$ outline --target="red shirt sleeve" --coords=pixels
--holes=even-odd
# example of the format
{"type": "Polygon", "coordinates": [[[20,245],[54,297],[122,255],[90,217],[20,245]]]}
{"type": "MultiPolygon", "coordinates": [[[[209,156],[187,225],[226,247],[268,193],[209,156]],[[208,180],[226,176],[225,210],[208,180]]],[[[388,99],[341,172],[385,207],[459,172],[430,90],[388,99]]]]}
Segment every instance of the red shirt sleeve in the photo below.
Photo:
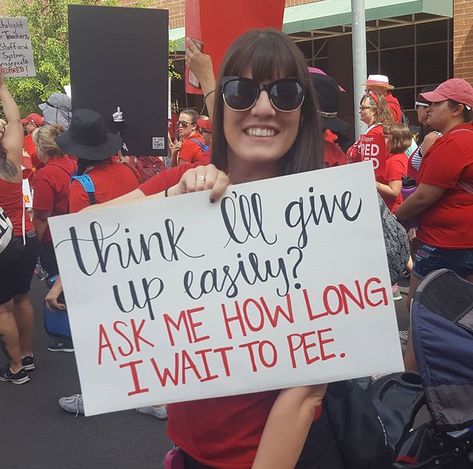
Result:
{"type": "Polygon", "coordinates": [[[452,188],[456,187],[463,171],[468,162],[460,146],[456,142],[446,138],[440,138],[435,142],[424,157],[420,170],[420,175],[419,182],[425,184],[443,188],[452,188]]]}
{"type": "Polygon", "coordinates": [[[69,198],[69,213],[75,213],[90,205],[89,197],[79,182],[75,180],[73,180],[70,187],[69,198]]]}
{"type": "Polygon", "coordinates": [[[191,164],[186,164],[171,168],[169,168],[151,178],[139,186],[139,189],[147,196],[159,193],[173,186],[179,182],[183,174],[188,170],[202,165],[206,165],[210,163],[210,157],[204,155],[198,162],[191,164]]]}
{"type": "Polygon", "coordinates": [[[47,174],[45,174],[44,169],[37,172],[35,177],[35,181],[33,203],[33,209],[43,211],[52,211],[54,207],[54,190],[49,179],[47,174]]]}
{"type": "Polygon", "coordinates": [[[398,181],[402,179],[407,173],[407,167],[408,161],[407,157],[403,154],[396,154],[386,159],[386,169],[385,178],[388,182],[393,181],[398,181]]]}

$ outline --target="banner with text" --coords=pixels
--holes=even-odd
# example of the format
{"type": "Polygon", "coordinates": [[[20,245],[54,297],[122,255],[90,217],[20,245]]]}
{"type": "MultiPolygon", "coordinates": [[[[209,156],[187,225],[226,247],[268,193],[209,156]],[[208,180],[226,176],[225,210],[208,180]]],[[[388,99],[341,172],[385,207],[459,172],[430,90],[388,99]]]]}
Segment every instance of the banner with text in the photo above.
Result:
{"type": "Polygon", "coordinates": [[[4,17],[0,19],[0,63],[5,77],[17,77],[36,76],[36,71],[34,62],[32,46],[29,34],[27,18],[23,17],[4,17]]]}
{"type": "Polygon", "coordinates": [[[208,192],[165,198],[148,199],[138,203],[51,218],[50,223],[67,302],[86,415],[136,407],[335,381],[378,373],[398,372],[403,368],[376,191],[371,163],[361,163],[229,187],[223,199],[211,205],[208,192]]]}
{"type": "Polygon", "coordinates": [[[365,134],[360,137],[361,161],[371,161],[373,165],[376,177],[385,177],[386,165],[386,143],[383,135],[370,135],[365,134]]]}

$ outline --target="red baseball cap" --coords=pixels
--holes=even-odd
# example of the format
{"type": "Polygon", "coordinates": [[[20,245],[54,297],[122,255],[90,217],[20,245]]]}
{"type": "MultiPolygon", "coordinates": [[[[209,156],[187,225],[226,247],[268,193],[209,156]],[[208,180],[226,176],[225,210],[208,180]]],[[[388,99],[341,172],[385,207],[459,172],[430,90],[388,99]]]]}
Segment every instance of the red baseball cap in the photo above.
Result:
{"type": "Polygon", "coordinates": [[[21,120],[22,124],[32,123],[37,127],[44,125],[44,118],[40,115],[36,113],[31,113],[25,118],[21,120]]]}
{"type": "Polygon", "coordinates": [[[449,99],[468,106],[469,108],[473,108],[473,88],[466,80],[458,78],[452,78],[442,83],[433,91],[420,94],[420,96],[429,102],[434,103],[444,101],[449,99]]]}
{"type": "Polygon", "coordinates": [[[199,129],[211,131],[212,129],[211,119],[205,119],[201,118],[197,120],[197,125],[199,129]]]}

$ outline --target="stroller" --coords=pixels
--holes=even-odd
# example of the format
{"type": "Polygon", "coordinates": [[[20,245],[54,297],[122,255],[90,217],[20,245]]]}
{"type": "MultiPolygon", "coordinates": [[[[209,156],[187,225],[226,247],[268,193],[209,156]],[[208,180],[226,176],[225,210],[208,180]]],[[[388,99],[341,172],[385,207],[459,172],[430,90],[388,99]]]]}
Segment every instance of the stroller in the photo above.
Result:
{"type": "MultiPolygon", "coordinates": [[[[439,468],[446,469],[462,469],[473,468],[473,285],[449,270],[443,269],[431,273],[421,283],[415,295],[412,308],[412,325],[414,349],[424,392],[424,398],[431,420],[404,435],[396,450],[396,461],[393,467],[397,469],[439,468]]],[[[412,417],[418,412],[420,406],[416,407],[412,417]]]]}

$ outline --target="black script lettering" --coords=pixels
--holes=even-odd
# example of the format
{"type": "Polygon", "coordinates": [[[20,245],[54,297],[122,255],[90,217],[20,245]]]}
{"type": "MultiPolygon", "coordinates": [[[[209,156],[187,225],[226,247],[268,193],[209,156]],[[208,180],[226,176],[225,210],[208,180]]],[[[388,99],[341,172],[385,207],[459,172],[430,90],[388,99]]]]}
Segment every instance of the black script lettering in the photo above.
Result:
{"type": "Polygon", "coordinates": [[[263,226],[263,211],[261,198],[260,194],[256,193],[251,194],[250,199],[245,195],[238,195],[233,191],[231,196],[227,196],[222,199],[220,206],[223,219],[226,228],[229,235],[229,239],[225,245],[226,248],[231,240],[239,244],[244,244],[250,237],[254,238],[261,237],[267,244],[271,245],[277,242],[277,235],[274,235],[274,239],[270,242],[267,238],[263,226]],[[240,219],[243,226],[242,233],[237,234],[237,226],[240,219]],[[236,203],[238,199],[238,209],[236,203]]]}
{"type": "Polygon", "coordinates": [[[151,320],[155,319],[152,301],[153,300],[160,296],[164,289],[164,283],[160,278],[156,277],[150,280],[143,278],[141,279],[142,283],[142,291],[144,295],[144,299],[140,302],[134,281],[128,281],[130,295],[132,304],[128,309],[124,306],[120,295],[118,285],[113,285],[112,289],[113,291],[115,301],[119,309],[124,313],[130,313],[137,307],[140,309],[148,308],[149,316],[151,320]],[[155,290],[155,295],[151,297],[150,289],[156,281],[155,290]]]}
{"type": "MultiPolygon", "coordinates": [[[[116,242],[105,242],[119,233],[120,229],[119,223],[111,234],[105,235],[101,224],[97,222],[91,222],[89,226],[90,238],[79,238],[75,227],[70,227],[69,231],[71,237],[58,243],[57,247],[63,242],[71,241],[79,269],[87,276],[91,276],[100,268],[101,272],[106,273],[112,260],[116,260],[122,269],[127,269],[131,264],[138,265],[144,261],[150,261],[155,253],[163,261],[171,262],[179,260],[181,254],[189,258],[196,258],[203,257],[203,254],[197,255],[192,255],[186,252],[179,244],[186,228],[182,227],[176,230],[173,220],[167,218],[164,222],[164,235],[159,232],[154,232],[147,236],[143,234],[138,235],[138,246],[134,246],[134,240],[129,235],[123,245],[116,242]],[[81,243],[93,243],[96,257],[92,266],[86,266],[81,251],[81,243]]],[[[124,232],[128,235],[129,229],[124,227],[124,232]]]]}
{"type": "Polygon", "coordinates": [[[337,212],[341,213],[344,219],[350,222],[355,221],[358,217],[361,211],[363,201],[358,199],[358,205],[353,216],[349,213],[352,200],[352,193],[346,190],[341,196],[337,195],[333,195],[329,201],[323,193],[316,196],[312,194],[314,189],[310,186],[309,191],[311,194],[308,198],[308,201],[300,197],[299,200],[290,202],[285,209],[285,221],[287,225],[292,228],[299,228],[300,232],[297,244],[299,248],[303,248],[307,245],[308,239],[307,227],[311,221],[317,227],[323,220],[328,223],[332,223],[337,212]],[[309,206],[308,213],[306,213],[307,207],[307,202],[309,206]]]}
{"type": "Polygon", "coordinates": [[[284,258],[279,257],[276,261],[266,260],[260,266],[260,261],[256,253],[250,252],[247,260],[241,260],[241,254],[236,255],[240,259],[235,268],[225,264],[220,271],[216,268],[205,270],[198,275],[191,271],[186,271],[183,278],[184,288],[187,295],[195,300],[199,299],[204,295],[215,291],[220,292],[224,291],[227,298],[233,298],[239,295],[239,283],[253,285],[258,282],[264,283],[271,279],[282,278],[283,288],[278,287],[276,290],[279,296],[285,296],[289,291],[289,282],[287,270],[284,258]],[[194,274],[197,278],[194,283],[194,274]]]}

